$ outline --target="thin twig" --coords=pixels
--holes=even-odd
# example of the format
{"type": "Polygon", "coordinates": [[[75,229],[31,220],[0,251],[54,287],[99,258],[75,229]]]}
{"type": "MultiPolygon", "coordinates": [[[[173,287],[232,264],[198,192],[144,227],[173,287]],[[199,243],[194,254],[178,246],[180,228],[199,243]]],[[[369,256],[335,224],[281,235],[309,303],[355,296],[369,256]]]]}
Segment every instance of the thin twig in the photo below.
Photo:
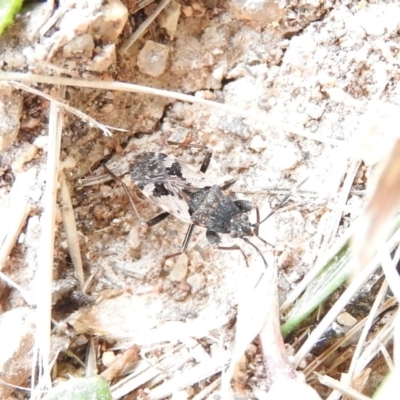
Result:
{"type": "Polygon", "coordinates": [[[121,48],[121,53],[124,54],[128,51],[131,46],[141,37],[155,19],[164,9],[170,2],[172,0],[162,0],[158,5],[157,7],[152,13],[138,28],[128,40],[121,48]]]}
{"type": "MultiPolygon", "coordinates": [[[[361,329],[363,328],[368,318],[364,318],[351,328],[349,332],[347,332],[345,336],[336,341],[327,349],[320,355],[307,365],[305,369],[302,371],[307,379],[311,376],[312,373],[318,370],[319,366],[326,362],[326,360],[332,356],[336,350],[345,346],[349,343],[356,340],[356,339],[360,334],[361,329]]],[[[379,315],[383,314],[389,309],[397,305],[393,297],[387,301],[385,303],[379,311],[379,315]]]]}
{"type": "Polygon", "coordinates": [[[379,352],[382,345],[384,345],[392,338],[394,329],[395,320],[395,316],[388,321],[379,331],[373,339],[364,350],[358,361],[357,366],[355,373],[357,374],[363,370],[379,352]]]}
{"type": "MultiPolygon", "coordinates": [[[[62,128],[62,114],[58,105],[52,102],[50,105],[49,128],[49,141],[46,170],[46,187],[44,195],[44,210],[41,221],[41,227],[42,231],[38,257],[38,262],[39,268],[37,274],[37,316],[35,338],[35,345],[33,351],[32,372],[31,376],[32,398],[39,398],[41,391],[51,388],[50,357],[51,311],[51,289],[53,266],[56,210],[56,200],[59,166],[60,149],[62,128]],[[38,385],[35,389],[35,379],[37,366],[39,372],[38,385]]],[[[64,92],[61,87],[60,91],[61,97],[64,92]]]]}
{"type": "Polygon", "coordinates": [[[0,279],[4,281],[7,285],[13,288],[19,292],[22,297],[29,306],[35,306],[36,304],[31,292],[27,290],[15,282],[2,272],[0,270],[0,279]]]}
{"type": "Polygon", "coordinates": [[[352,187],[354,182],[355,177],[361,163],[361,160],[353,160],[347,168],[344,180],[340,194],[336,205],[338,209],[334,214],[331,224],[329,235],[329,240],[327,246],[331,244],[333,239],[337,236],[337,233],[342,215],[342,211],[345,207],[352,187]]]}
{"type": "Polygon", "coordinates": [[[221,377],[219,377],[216,379],[210,384],[203,389],[197,394],[191,399],[193,400],[202,400],[205,398],[209,398],[208,396],[220,385],[221,381],[221,377]]]}
{"type": "MultiPolygon", "coordinates": [[[[306,341],[296,354],[295,359],[295,365],[298,366],[299,364],[309,352],[333,321],[334,321],[341,311],[349,302],[354,295],[367,280],[372,273],[377,269],[380,264],[380,258],[377,254],[360,272],[357,277],[357,279],[350,283],[339,299],[324,317],[316,328],[310,335],[306,341]]],[[[400,243],[400,229],[395,232],[395,233],[389,240],[386,245],[386,248],[390,251],[400,243]]]]}
{"type": "Polygon", "coordinates": [[[390,255],[387,251],[387,249],[380,249],[379,253],[381,257],[381,262],[382,268],[384,272],[388,283],[391,290],[400,303],[400,278],[396,269],[396,265],[390,255]]]}
{"type": "Polygon", "coordinates": [[[9,194],[9,207],[4,208],[0,216],[1,223],[0,230],[0,270],[2,269],[20,233],[22,228],[25,224],[26,220],[30,213],[31,209],[29,194],[30,186],[30,181],[32,178],[32,171],[28,171],[23,173],[18,174],[9,194]]]}
{"type": "Polygon", "coordinates": [[[62,101],[59,100],[37,89],[33,88],[21,83],[13,81],[15,82],[10,82],[14,87],[44,98],[58,106],[59,108],[64,109],[79,118],[90,126],[96,127],[102,131],[105,136],[112,136],[111,132],[106,125],[103,125],[93,118],[79,110],[75,108],[70,106],[62,101]]]}
{"type": "Polygon", "coordinates": [[[332,247],[326,254],[324,258],[319,261],[307,274],[303,279],[297,286],[289,295],[285,301],[280,308],[281,312],[285,310],[291,306],[300,295],[309,285],[315,278],[325,267],[328,261],[332,259],[343,248],[353,235],[355,230],[354,224],[346,232],[332,247]]]}
{"type": "Polygon", "coordinates": [[[368,333],[371,329],[373,322],[376,317],[379,307],[384,299],[385,295],[386,295],[388,286],[387,281],[384,281],[375,299],[362,332],[353,355],[352,361],[349,368],[348,374],[346,375],[347,383],[351,384],[351,382],[355,373],[358,361],[367,338],[368,333]]]}
{"type": "MultiPolygon", "coordinates": [[[[330,138],[325,138],[319,135],[308,132],[300,128],[275,122],[271,123],[271,116],[264,114],[260,111],[244,110],[241,108],[226,104],[216,102],[181,93],[121,82],[113,82],[98,80],[89,81],[89,80],[61,77],[57,77],[42,75],[0,71],[0,80],[4,80],[39,83],[80,87],[93,88],[114,91],[112,90],[131,92],[163,97],[206,106],[228,113],[236,114],[242,117],[264,122],[269,126],[272,126],[289,134],[293,134],[319,142],[336,146],[345,146],[346,142],[330,138]]],[[[347,151],[344,147],[343,151],[347,151]]]]}
{"type": "Polygon", "coordinates": [[[321,375],[316,373],[319,379],[320,383],[324,385],[339,391],[343,394],[344,394],[357,400],[370,400],[372,399],[368,397],[359,392],[352,388],[330,377],[325,375],[321,375]]]}
{"type": "Polygon", "coordinates": [[[395,370],[395,366],[393,361],[387,349],[384,345],[380,345],[379,348],[379,350],[383,356],[387,364],[389,369],[391,372],[395,370]]]}
{"type": "MultiPolygon", "coordinates": [[[[350,191],[354,181],[355,176],[360,164],[359,160],[350,161],[350,166],[347,156],[344,160],[346,164],[346,169],[340,168],[341,164],[339,160],[339,174],[334,174],[340,179],[334,179],[335,184],[337,187],[334,193],[339,193],[335,206],[332,210],[326,217],[322,219],[316,236],[318,236],[322,239],[319,248],[317,248],[316,254],[315,265],[321,265],[320,263],[321,259],[325,259],[325,255],[336,237],[339,226],[350,191]],[[339,188],[343,180],[342,188],[339,192],[339,188]]],[[[340,156],[339,158],[343,160],[340,156]]]]}
{"type": "Polygon", "coordinates": [[[80,285],[80,289],[83,290],[84,284],[84,276],[82,260],[79,243],[79,240],[72,203],[67,184],[63,171],[60,171],[59,178],[60,176],[60,191],[62,203],[61,211],[63,219],[63,223],[68,245],[68,249],[75,272],[75,275],[80,285]]]}

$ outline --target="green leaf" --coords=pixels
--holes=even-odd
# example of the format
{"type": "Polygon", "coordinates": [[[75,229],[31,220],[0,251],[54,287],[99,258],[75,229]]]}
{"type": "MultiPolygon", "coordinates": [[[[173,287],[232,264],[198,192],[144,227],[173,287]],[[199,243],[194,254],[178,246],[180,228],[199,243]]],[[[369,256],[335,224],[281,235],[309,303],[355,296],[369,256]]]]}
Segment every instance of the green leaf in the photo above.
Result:
{"type": "Polygon", "coordinates": [[[112,400],[112,398],[108,383],[102,378],[98,376],[94,376],[89,378],[74,378],[55,387],[42,399],[45,400],[68,400],[72,399],[77,400],[112,400]]]}
{"type": "Polygon", "coordinates": [[[23,0],[0,0],[0,35],[3,33],[4,29],[13,23],[14,19],[14,15],[19,12],[22,6],[23,0]]]}

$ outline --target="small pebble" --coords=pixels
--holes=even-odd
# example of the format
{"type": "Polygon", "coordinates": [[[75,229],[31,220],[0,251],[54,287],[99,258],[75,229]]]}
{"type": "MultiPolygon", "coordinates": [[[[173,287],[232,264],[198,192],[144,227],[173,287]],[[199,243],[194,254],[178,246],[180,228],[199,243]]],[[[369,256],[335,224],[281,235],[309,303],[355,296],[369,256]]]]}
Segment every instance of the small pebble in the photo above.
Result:
{"type": "Polygon", "coordinates": [[[115,361],[116,357],[113,351],[107,351],[103,353],[102,358],[102,364],[106,367],[108,367],[115,361]]]}
{"type": "Polygon", "coordinates": [[[148,40],[143,48],[140,52],[138,56],[138,66],[140,71],[145,74],[156,77],[162,74],[165,70],[169,54],[169,47],[165,45],[148,40]]]}
{"type": "Polygon", "coordinates": [[[347,312],[342,312],[337,318],[337,322],[342,325],[352,327],[350,326],[354,326],[357,322],[357,319],[355,318],[347,312]]]}
{"type": "Polygon", "coordinates": [[[182,6],[181,9],[182,13],[187,17],[192,17],[193,15],[193,11],[192,7],[188,6],[182,6]]]}
{"type": "Polygon", "coordinates": [[[138,226],[136,226],[131,229],[129,234],[127,238],[127,245],[130,249],[131,250],[136,250],[140,248],[141,242],[139,234],[139,231],[140,227],[138,226]]]}
{"type": "Polygon", "coordinates": [[[15,160],[12,164],[12,168],[14,172],[22,172],[24,164],[32,160],[36,155],[38,151],[37,147],[27,142],[22,142],[18,151],[15,160]]]}
{"type": "Polygon", "coordinates": [[[195,293],[201,290],[205,287],[206,283],[206,279],[204,275],[200,273],[196,273],[191,275],[187,278],[187,282],[188,284],[191,288],[191,293],[195,293]]]}
{"type": "Polygon", "coordinates": [[[263,151],[267,146],[267,144],[265,140],[259,135],[255,135],[252,140],[249,147],[253,150],[259,153],[263,151]]]}
{"type": "Polygon", "coordinates": [[[181,281],[186,276],[188,267],[188,258],[186,254],[182,252],[176,259],[175,265],[169,275],[169,279],[172,281],[181,281]]]}

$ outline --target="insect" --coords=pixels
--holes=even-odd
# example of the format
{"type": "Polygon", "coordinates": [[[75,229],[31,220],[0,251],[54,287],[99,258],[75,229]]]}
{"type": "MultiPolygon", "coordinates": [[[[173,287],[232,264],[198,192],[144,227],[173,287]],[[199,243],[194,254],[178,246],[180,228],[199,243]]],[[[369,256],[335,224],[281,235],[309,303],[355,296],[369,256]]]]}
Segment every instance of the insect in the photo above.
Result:
{"type": "MultiPolygon", "coordinates": [[[[214,247],[224,250],[238,249],[243,252],[239,246],[221,246],[221,234],[228,234],[233,238],[240,238],[252,246],[258,252],[267,268],[267,263],[263,255],[256,245],[250,241],[248,237],[258,236],[258,226],[272,215],[273,211],[260,222],[258,207],[252,202],[248,200],[238,200],[224,192],[236,181],[230,179],[219,186],[207,179],[204,174],[207,170],[211,160],[212,152],[204,146],[192,145],[185,146],[204,148],[208,150],[199,171],[174,157],[162,153],[150,152],[138,154],[129,168],[132,181],[142,192],[149,199],[165,211],[145,223],[139,215],[125,185],[121,182],[127,192],[133,208],[140,222],[148,227],[153,226],[172,215],[189,225],[180,251],[166,257],[164,262],[169,258],[177,256],[185,251],[189,242],[194,226],[199,226],[206,229],[206,238],[214,247]],[[256,209],[257,223],[250,223],[248,214],[252,209],[256,209]]],[[[113,173],[106,168],[109,174],[119,180],[113,173]]],[[[173,145],[183,145],[176,142],[168,142],[173,145]]],[[[279,206],[285,202],[289,196],[286,196],[279,206]]]]}

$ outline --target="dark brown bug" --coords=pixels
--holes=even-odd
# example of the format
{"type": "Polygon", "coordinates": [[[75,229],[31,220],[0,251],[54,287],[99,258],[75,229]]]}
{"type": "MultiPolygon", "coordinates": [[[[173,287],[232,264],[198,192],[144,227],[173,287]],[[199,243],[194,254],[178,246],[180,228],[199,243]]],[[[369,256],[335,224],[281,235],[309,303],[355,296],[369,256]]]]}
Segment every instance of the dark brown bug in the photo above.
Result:
{"type": "MultiPolygon", "coordinates": [[[[242,251],[238,245],[226,247],[220,246],[221,234],[228,234],[234,238],[240,238],[251,245],[261,256],[266,268],[268,264],[261,252],[247,237],[258,236],[258,226],[272,215],[273,211],[262,221],[260,221],[258,208],[253,202],[246,200],[239,200],[223,192],[233,184],[235,180],[229,180],[219,186],[207,180],[204,174],[209,166],[212,154],[209,148],[199,171],[195,170],[189,165],[175,158],[162,153],[150,152],[139,154],[130,165],[130,175],[132,180],[142,193],[165,211],[145,223],[140,217],[131,198],[130,201],[139,220],[144,225],[153,226],[171,215],[190,225],[179,252],[169,255],[166,259],[176,256],[185,251],[191,236],[194,226],[206,227],[206,236],[209,242],[215,247],[226,250],[235,249],[242,251]],[[250,224],[248,214],[252,209],[256,209],[257,223],[250,224]]],[[[279,206],[283,204],[289,196],[286,196],[279,206]]],[[[180,143],[170,142],[170,144],[181,145],[180,143]]],[[[113,172],[107,171],[115,178],[113,172]]],[[[194,146],[203,148],[203,146],[194,146]]]]}

